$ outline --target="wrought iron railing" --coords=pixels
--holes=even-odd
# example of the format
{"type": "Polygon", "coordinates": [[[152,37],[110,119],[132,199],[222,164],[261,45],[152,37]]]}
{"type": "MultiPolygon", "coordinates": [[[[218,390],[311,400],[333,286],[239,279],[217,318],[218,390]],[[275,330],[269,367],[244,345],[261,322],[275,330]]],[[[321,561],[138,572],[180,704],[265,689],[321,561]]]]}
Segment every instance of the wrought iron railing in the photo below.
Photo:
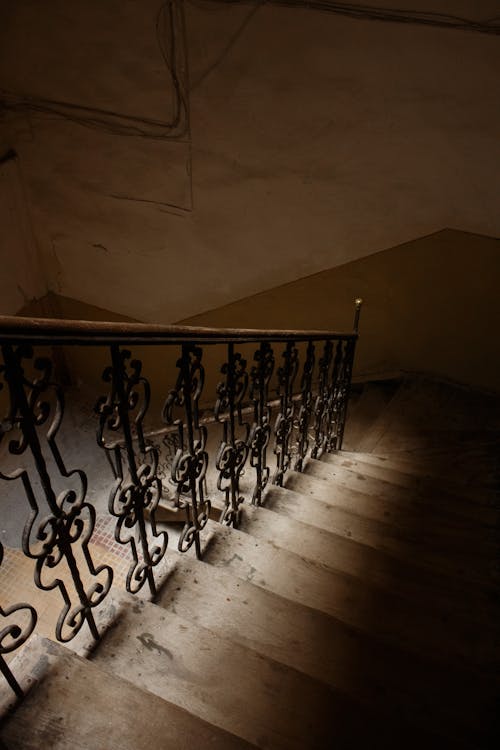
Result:
{"type": "MultiPolygon", "coordinates": [[[[175,489],[174,504],[186,517],[177,548],[183,553],[193,547],[198,558],[202,555],[201,532],[214,511],[215,493],[221,496],[220,523],[238,527],[244,495],[240,484],[244,470],[253,477],[246,499],[255,505],[264,504],[266,484],[283,485],[288,469],[302,470],[307,457],[341,449],[362,300],[356,300],[353,332],[212,329],[167,326],[0,317],[0,338],[3,360],[0,370],[6,414],[0,425],[0,478],[22,485],[27,502],[21,546],[25,555],[34,561],[34,581],[39,590],[59,590],[63,603],[54,633],[59,641],[70,642],[86,623],[94,639],[100,638],[93,611],[109,593],[114,576],[110,564],[96,564],[89,547],[96,525],[96,507],[87,499],[88,479],[83,469],[66,467],[63,442],[58,436],[65,412],[64,392],[55,364],[59,347],[96,347],[107,349],[109,362],[102,376],[107,388],[94,407],[98,444],[108,459],[111,472],[108,509],[114,520],[114,540],[128,549],[130,560],[125,586],[133,595],[147,585],[152,596],[157,593],[155,569],[165,555],[168,542],[167,530],[159,530],[155,515],[166,484],[158,472],[160,450],[147,434],[145,422],[151,402],[151,387],[140,360],[132,357],[132,347],[153,346],[160,357],[166,346],[177,351],[177,373],[160,369],[165,396],[161,417],[166,431],[176,430],[176,451],[170,466],[170,481],[175,489]],[[223,347],[222,376],[212,393],[206,393],[205,350],[216,345],[223,347]],[[207,444],[207,424],[222,431],[216,448],[210,456],[207,444]],[[207,470],[217,475],[215,489],[208,493],[207,470]],[[211,406],[211,416],[201,412],[202,399],[211,406]],[[251,366],[239,349],[253,352],[251,366]]],[[[0,668],[17,695],[22,692],[3,657],[24,642],[36,625],[36,609],[27,603],[0,608],[0,668]]]]}

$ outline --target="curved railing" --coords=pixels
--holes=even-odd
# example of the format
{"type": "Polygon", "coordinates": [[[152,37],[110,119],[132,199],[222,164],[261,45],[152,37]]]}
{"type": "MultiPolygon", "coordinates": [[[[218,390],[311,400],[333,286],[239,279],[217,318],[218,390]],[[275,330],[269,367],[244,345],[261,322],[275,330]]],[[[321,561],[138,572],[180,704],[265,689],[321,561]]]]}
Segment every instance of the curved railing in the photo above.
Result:
{"type": "MultiPolygon", "coordinates": [[[[175,326],[0,317],[0,342],[3,359],[0,370],[5,417],[0,424],[0,478],[23,488],[26,512],[21,544],[24,554],[33,560],[35,585],[42,590],[59,590],[63,604],[55,629],[56,639],[67,643],[87,624],[95,640],[100,638],[93,612],[111,589],[114,571],[109,564],[96,564],[90,548],[96,525],[96,509],[88,497],[88,478],[84,470],[65,463],[66,443],[58,436],[66,411],[61,354],[82,347],[99,347],[106,354],[107,364],[102,375],[106,394],[96,393],[94,411],[98,445],[104,452],[110,465],[109,514],[114,520],[114,540],[128,550],[129,565],[124,586],[133,594],[147,585],[153,597],[156,593],[155,569],[167,551],[168,531],[157,528],[157,508],[168,485],[175,490],[169,503],[185,516],[177,548],[183,553],[193,547],[198,558],[202,555],[201,531],[216,512],[221,523],[238,527],[243,500],[259,505],[264,503],[267,483],[283,485],[290,466],[300,472],[308,455],[318,459],[323,452],[339,450],[342,442],[362,300],[356,300],[352,332],[196,328],[175,326]],[[154,346],[156,376],[153,389],[141,360],[133,356],[133,349],[154,346]],[[205,353],[214,346],[221,361],[207,373],[205,353]],[[155,420],[151,416],[152,393],[163,402],[155,420]],[[175,450],[168,461],[160,454],[169,439],[175,450]],[[215,442],[208,441],[208,428],[220,432],[215,442]],[[152,435],[164,434],[166,441],[152,440],[152,435]],[[168,478],[158,468],[167,464],[168,478]],[[240,484],[245,472],[245,490],[240,484]]],[[[35,625],[37,612],[29,603],[0,607],[0,668],[17,694],[21,691],[2,656],[24,642],[35,625]],[[23,627],[10,621],[22,610],[27,620],[23,627]]]]}

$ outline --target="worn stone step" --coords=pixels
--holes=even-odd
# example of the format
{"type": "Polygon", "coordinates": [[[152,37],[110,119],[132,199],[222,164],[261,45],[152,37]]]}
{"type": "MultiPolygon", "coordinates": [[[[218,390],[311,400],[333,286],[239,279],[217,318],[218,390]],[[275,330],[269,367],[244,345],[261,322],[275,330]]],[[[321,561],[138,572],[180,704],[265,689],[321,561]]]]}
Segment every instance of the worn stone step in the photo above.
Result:
{"type": "MultiPolygon", "coordinates": [[[[453,550],[444,547],[441,540],[432,545],[426,544],[419,524],[417,528],[404,528],[397,521],[389,522],[359,514],[318,497],[324,487],[320,485],[318,493],[314,495],[296,492],[287,488],[271,487],[267,490],[263,506],[276,512],[321,528],[329,529],[335,534],[387,553],[395,561],[407,561],[430,576],[446,580],[446,585],[451,591],[466,594],[464,600],[477,595],[480,609],[489,608],[497,602],[496,584],[465,565],[464,555],[462,546],[452,554],[453,550]]],[[[355,507],[358,493],[349,490],[346,504],[350,507],[355,507]]]]}
{"type": "MultiPolygon", "coordinates": [[[[453,466],[453,476],[439,470],[440,462],[429,462],[407,459],[401,460],[378,456],[374,454],[341,451],[336,453],[322,454],[321,462],[371,478],[390,482],[400,487],[422,492],[426,489],[434,493],[438,489],[463,501],[468,500],[477,504],[492,505],[495,497],[493,478],[494,473],[491,467],[485,472],[477,468],[472,476],[463,467],[453,466]]],[[[457,465],[461,457],[455,457],[457,465]]]]}
{"type": "Polygon", "coordinates": [[[441,663],[416,657],[406,651],[390,647],[332,617],[278,596],[223,571],[219,567],[215,577],[209,564],[171,552],[173,562],[172,571],[157,601],[159,605],[172,610],[181,616],[211,629],[226,638],[251,648],[273,659],[293,667],[329,684],[385,717],[390,724],[394,713],[413,725],[440,732],[443,726],[458,726],[469,723],[474,727],[478,716],[482,715],[485,728],[491,723],[492,704],[496,691],[489,678],[467,670],[461,665],[442,667],[441,663]]]}
{"type": "MultiPolygon", "coordinates": [[[[427,465],[438,464],[442,462],[448,462],[451,468],[453,461],[460,457],[465,458],[466,462],[483,461],[489,462],[498,452],[500,429],[485,431],[447,431],[417,430],[399,431],[394,436],[391,432],[370,452],[378,456],[387,456],[395,460],[417,461],[427,465]]],[[[463,458],[455,465],[460,469],[463,458]]]]}
{"type": "Polygon", "coordinates": [[[220,635],[213,631],[161,607],[130,598],[114,628],[108,631],[99,647],[93,652],[93,659],[99,666],[219,727],[256,745],[283,750],[330,747],[336,737],[343,742],[355,730],[359,707],[327,685],[220,635]]]}
{"type": "Polygon", "coordinates": [[[333,654],[332,648],[335,634],[351,630],[344,624],[335,620],[325,613],[283,597],[243,579],[219,567],[214,568],[205,562],[188,555],[169,550],[166,555],[169,568],[168,576],[155,601],[173,612],[242,645],[253,649],[275,661],[281,662],[318,680],[335,685],[342,654],[333,654]]]}
{"type": "MultiPolygon", "coordinates": [[[[496,590],[498,582],[496,527],[471,524],[468,520],[437,513],[433,504],[426,504],[406,498],[404,503],[398,503],[396,498],[388,499],[382,496],[375,497],[346,487],[335,488],[326,480],[290,471],[286,481],[286,487],[311,498],[340,508],[362,518],[385,524],[388,532],[381,547],[397,555],[399,549],[414,554],[425,566],[434,565],[444,573],[460,576],[463,580],[480,587],[486,591],[496,590]]],[[[353,522],[352,528],[359,524],[353,522]]]]}
{"type": "MultiPolygon", "coordinates": [[[[477,690],[478,682],[472,678],[476,688],[475,697],[467,690],[453,688],[449,675],[439,679],[436,669],[429,671],[403,655],[403,662],[412,675],[413,683],[410,689],[403,687],[403,674],[395,669],[395,656],[386,650],[372,658],[365,646],[364,655],[372,661],[365,677],[369,689],[359,690],[365,699],[363,706],[351,697],[356,679],[337,678],[344,689],[333,689],[230,639],[226,636],[152,604],[132,602],[125,610],[116,627],[108,633],[93,657],[99,665],[148,690],[191,711],[260,746],[286,749],[331,746],[336,743],[343,747],[346,742],[364,746],[373,732],[382,733],[393,743],[406,737],[411,727],[416,732],[411,743],[430,741],[425,732],[441,734],[445,737],[475,737],[478,716],[488,728],[494,714],[493,691],[477,690]],[[428,681],[430,672],[436,676],[440,687],[448,690],[447,700],[438,701],[437,684],[429,690],[428,681]],[[385,689],[383,700],[374,698],[379,688],[385,689]],[[453,721],[453,728],[443,729],[443,723],[453,721]],[[375,670],[380,670],[379,676],[368,678],[375,670]],[[394,708],[396,703],[400,710],[395,719],[394,708]],[[431,706],[429,691],[433,696],[434,710],[431,706]],[[391,702],[391,711],[387,710],[388,695],[391,702]],[[390,717],[390,732],[385,731],[390,717]]],[[[349,644],[344,637],[344,647],[356,651],[356,638],[349,644]]],[[[324,640],[323,651],[339,647],[324,640]]],[[[469,681],[470,675],[455,673],[454,677],[469,681]]]]}
{"type": "MultiPolygon", "coordinates": [[[[419,435],[440,433],[446,444],[446,436],[450,437],[465,433],[478,434],[500,429],[499,397],[492,394],[485,394],[427,378],[404,378],[396,393],[379,415],[378,424],[372,426],[370,438],[376,436],[376,440],[370,439],[369,444],[343,447],[347,449],[383,453],[390,447],[398,449],[402,437],[406,435],[419,435]]],[[[361,420],[363,416],[362,410],[356,410],[353,416],[355,420],[361,420]]]]}
{"type": "Polygon", "coordinates": [[[376,479],[381,479],[401,487],[410,489],[429,488],[431,491],[437,487],[445,490],[447,495],[451,493],[462,500],[472,500],[480,502],[484,495],[486,505],[493,494],[493,487],[489,469],[486,477],[479,469],[473,473],[478,475],[473,487],[470,473],[465,474],[466,470],[457,472],[457,466],[453,467],[453,476],[440,472],[438,462],[433,463],[407,459],[401,459],[379,456],[372,453],[356,453],[348,451],[339,451],[335,453],[326,453],[322,455],[321,460],[326,463],[376,479]]]}
{"type": "Polygon", "coordinates": [[[475,586],[464,589],[463,581],[458,576],[445,575],[418,563],[418,559],[404,554],[406,547],[402,543],[398,557],[389,554],[385,551],[333,532],[298,521],[263,507],[242,506],[240,530],[292,552],[299,552],[301,556],[326,567],[357,577],[381,588],[418,602],[424,607],[433,607],[437,613],[445,608],[446,616],[460,617],[472,623],[479,621],[484,625],[490,621],[495,622],[499,612],[493,605],[491,596],[486,595],[475,586]]]}
{"type": "Polygon", "coordinates": [[[319,565],[296,553],[289,552],[272,543],[256,539],[243,532],[208,522],[204,536],[204,558],[206,562],[279,595],[321,611],[395,646],[446,660],[460,658],[465,664],[478,664],[491,663],[492,637],[487,628],[481,630],[454,618],[435,613],[397,595],[353,576],[319,565]]]}
{"type": "Polygon", "coordinates": [[[346,461],[358,461],[365,467],[369,465],[382,468],[390,468],[401,473],[418,477],[422,475],[438,479],[442,478],[444,483],[447,487],[451,480],[457,480],[457,486],[460,486],[462,477],[456,474],[456,467],[463,467],[463,456],[471,468],[476,462],[480,467],[483,462],[487,467],[499,466],[498,449],[500,442],[500,437],[487,444],[458,444],[449,445],[443,444],[442,436],[439,436],[438,448],[434,454],[427,457],[417,454],[411,455],[404,451],[399,452],[375,453],[342,450],[323,454],[323,460],[342,463],[346,461]],[[446,469],[451,461],[456,463],[454,475],[450,476],[439,474],[442,467],[446,469]]]}
{"type": "MultiPolygon", "coordinates": [[[[487,523],[483,520],[474,524],[467,518],[438,509],[438,501],[431,501],[408,492],[396,493],[379,488],[379,494],[367,493],[355,488],[330,482],[327,477],[291,471],[286,474],[285,487],[299,493],[320,499],[324,502],[368,518],[391,524],[400,531],[401,538],[405,538],[409,532],[411,538],[420,539],[427,544],[441,544],[442,538],[459,541],[461,547],[469,540],[476,540],[479,533],[482,537],[485,544],[491,536],[491,547],[495,542],[495,527],[494,520],[497,514],[491,508],[479,510],[488,510],[487,523]]],[[[480,553],[486,550],[476,550],[480,553]]]]}
{"type": "Polygon", "coordinates": [[[64,647],[35,635],[16,659],[14,666],[27,695],[3,720],[1,730],[1,746],[14,750],[104,750],[149,750],[154,747],[175,750],[216,747],[222,750],[245,750],[255,746],[233,735],[179,707],[79,657],[64,647]]]}
{"type": "Polygon", "coordinates": [[[306,476],[322,479],[328,481],[332,488],[339,487],[353,489],[365,494],[390,500],[401,506],[411,501],[418,506],[431,505],[437,521],[441,516],[467,520],[467,526],[480,524],[494,526],[497,521],[497,510],[474,503],[442,488],[437,488],[427,484],[422,484],[412,487],[406,487],[407,492],[401,492],[401,487],[398,483],[398,477],[390,469],[386,473],[388,478],[380,478],[367,475],[339,465],[312,459],[308,459],[303,472],[306,476]]]}
{"type": "MultiPolygon", "coordinates": [[[[408,492],[395,491],[390,485],[376,488],[377,494],[369,493],[345,484],[331,482],[324,476],[289,471],[286,476],[285,487],[299,493],[311,496],[361,516],[388,523],[399,530],[400,537],[420,542],[428,546],[434,545],[436,552],[445,540],[456,545],[462,552],[473,551],[471,545],[477,544],[478,534],[482,541],[483,547],[474,551],[474,555],[490,558],[496,544],[495,525],[496,512],[491,508],[477,508],[484,517],[475,522],[468,517],[439,508],[439,497],[434,500],[408,492]]],[[[356,485],[367,486],[360,480],[356,485]]]]}
{"type": "MultiPolygon", "coordinates": [[[[263,506],[278,513],[321,528],[327,528],[332,532],[378,549],[390,551],[406,550],[405,535],[398,526],[391,523],[389,518],[382,513],[378,513],[384,520],[360,513],[356,514],[356,501],[360,495],[363,503],[366,499],[364,495],[355,491],[337,489],[333,492],[320,482],[316,483],[299,474],[291,476],[285,487],[270,486],[266,491],[263,506]],[[290,488],[293,484],[302,486],[302,491],[297,491],[290,488]]],[[[359,511],[365,510],[363,504],[359,511]]]]}
{"type": "Polygon", "coordinates": [[[381,414],[385,413],[388,405],[399,389],[401,383],[397,380],[390,380],[386,381],[374,382],[365,384],[361,393],[354,403],[348,405],[348,409],[343,442],[343,447],[347,450],[366,450],[371,443],[371,431],[375,429],[381,414]]]}

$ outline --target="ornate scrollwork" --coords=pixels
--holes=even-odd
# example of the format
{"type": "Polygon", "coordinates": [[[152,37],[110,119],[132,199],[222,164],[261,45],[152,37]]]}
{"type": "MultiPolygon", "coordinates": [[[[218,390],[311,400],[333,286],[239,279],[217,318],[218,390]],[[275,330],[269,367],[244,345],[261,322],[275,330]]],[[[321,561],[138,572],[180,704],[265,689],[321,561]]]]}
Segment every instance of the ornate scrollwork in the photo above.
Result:
{"type": "MultiPolygon", "coordinates": [[[[4,659],[4,655],[11,653],[23,645],[32,633],[35,627],[37,620],[37,614],[35,609],[31,605],[24,603],[20,603],[4,608],[0,605],[0,670],[15,693],[19,697],[23,697],[23,692],[9,667],[4,659]]],[[[0,542],[0,567],[2,563],[4,552],[2,544],[0,542]]]]}
{"type": "Polygon", "coordinates": [[[278,387],[277,391],[280,398],[280,410],[277,416],[274,429],[275,435],[275,445],[274,449],[277,459],[277,464],[273,479],[274,484],[282,486],[285,473],[291,464],[291,438],[293,433],[295,408],[293,400],[293,386],[298,369],[298,351],[293,342],[288,342],[283,354],[284,364],[278,368],[278,387]]]}
{"type": "Polygon", "coordinates": [[[269,443],[271,431],[270,418],[270,410],[268,404],[268,397],[269,385],[274,369],[275,364],[273,351],[269,342],[262,342],[259,348],[254,355],[255,364],[250,370],[250,397],[254,407],[254,420],[250,432],[248,440],[250,451],[250,465],[256,469],[256,481],[251,502],[255,505],[261,505],[264,490],[269,480],[270,470],[267,464],[267,447],[269,443]]]}
{"type": "Polygon", "coordinates": [[[118,543],[130,545],[132,563],[127,573],[126,588],[131,593],[137,593],[147,581],[152,595],[156,595],[156,586],[152,569],[162,560],[167,548],[168,538],[167,532],[157,532],[155,514],[162,492],[162,485],[158,475],[158,451],[150,445],[146,445],[143,432],[143,420],[150,403],[150,385],[142,373],[142,363],[137,359],[129,361],[131,353],[112,344],[111,351],[112,365],[104,370],[103,380],[111,385],[109,394],[100,398],[94,408],[99,417],[97,439],[99,446],[105,450],[114,475],[115,481],[110,493],[108,506],[110,513],[118,519],[115,528],[115,538],[118,543]],[[150,530],[146,523],[146,512],[149,516],[150,530]],[[138,451],[134,445],[134,437],[137,441],[138,451]]]}
{"type": "Polygon", "coordinates": [[[244,499],[240,494],[239,483],[249,451],[248,440],[250,427],[242,421],[241,404],[247,389],[248,381],[248,374],[246,370],[246,360],[238,353],[234,353],[234,344],[228,344],[228,361],[221,367],[221,372],[226,378],[217,385],[217,399],[215,407],[215,420],[223,423],[223,437],[216,458],[216,466],[219,472],[217,488],[225,494],[225,507],[220,518],[220,523],[237,527],[239,523],[240,505],[244,499]],[[245,430],[244,440],[237,436],[236,416],[239,426],[245,430]]]}
{"type": "Polygon", "coordinates": [[[355,344],[354,340],[340,341],[338,342],[332,377],[329,416],[329,429],[326,450],[330,452],[341,449],[350,390],[355,344]]]}
{"type": "Polygon", "coordinates": [[[204,384],[204,369],[202,363],[202,349],[192,344],[183,344],[181,356],[177,362],[179,372],[175,388],[169,392],[163,408],[163,419],[168,424],[176,424],[178,428],[179,444],[171,469],[172,480],[177,485],[177,501],[185,508],[187,519],[177,547],[182,552],[186,552],[194,543],[197,557],[201,558],[200,533],[209,519],[211,507],[210,501],[205,496],[204,484],[208,461],[208,454],[206,450],[207,428],[199,423],[199,400],[204,384]],[[174,420],[174,410],[175,406],[183,408],[185,422],[181,419],[174,420]],[[190,501],[181,500],[181,496],[190,494],[190,501]]]}
{"type": "Polygon", "coordinates": [[[340,394],[342,375],[344,361],[343,357],[344,353],[344,342],[340,339],[336,345],[331,377],[328,387],[325,403],[323,450],[327,452],[335,450],[337,438],[339,409],[341,396],[340,394]]]}
{"type": "Polygon", "coordinates": [[[9,387],[10,399],[9,411],[0,431],[0,441],[8,431],[13,431],[8,447],[10,454],[19,456],[29,449],[32,458],[30,469],[20,468],[9,474],[0,473],[0,477],[7,480],[21,479],[30,507],[30,513],[24,528],[22,542],[24,554],[35,560],[34,582],[39,588],[45,590],[59,589],[64,605],[56,625],[56,636],[59,641],[69,642],[79,631],[86,621],[94,638],[100,638],[91,609],[101,603],[109,591],[113,575],[112,569],[105,565],[95,567],[88,547],[95,525],[95,508],[86,501],[87,477],[82,470],[76,469],[68,471],[59,450],[56,439],[64,415],[64,402],[61,390],[52,380],[52,362],[47,358],[36,358],[34,368],[40,374],[30,381],[25,375],[22,362],[33,358],[33,349],[26,345],[15,348],[3,345],[4,366],[0,368],[9,387]],[[48,455],[55,464],[53,474],[70,482],[70,487],[56,495],[46,455],[42,446],[46,443],[50,451],[48,455]],[[77,547],[86,565],[85,577],[93,579],[90,585],[84,585],[75,553],[77,547]],[[64,564],[68,573],[63,579],[51,573],[64,564]]]}
{"type": "Polygon", "coordinates": [[[294,466],[295,471],[302,471],[304,459],[307,453],[309,446],[309,426],[313,403],[312,382],[315,360],[315,348],[313,342],[309,341],[301,379],[301,402],[298,417],[298,428],[297,457],[294,466]]]}
{"type": "Polygon", "coordinates": [[[314,445],[311,451],[311,457],[318,460],[326,448],[327,439],[328,433],[328,412],[330,404],[330,381],[329,376],[333,353],[333,345],[331,340],[326,340],[322,356],[319,361],[319,373],[318,390],[314,406],[315,423],[314,430],[314,445]]]}

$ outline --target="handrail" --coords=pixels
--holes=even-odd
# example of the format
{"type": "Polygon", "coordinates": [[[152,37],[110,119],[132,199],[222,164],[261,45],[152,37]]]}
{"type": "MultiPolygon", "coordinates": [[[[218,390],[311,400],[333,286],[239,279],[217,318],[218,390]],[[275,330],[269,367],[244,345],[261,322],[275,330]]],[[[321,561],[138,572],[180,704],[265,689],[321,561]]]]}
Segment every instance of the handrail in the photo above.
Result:
{"type": "Polygon", "coordinates": [[[105,345],[127,342],[144,345],[153,345],[186,342],[213,344],[234,342],[253,343],[264,341],[284,342],[291,341],[297,342],[325,340],[356,340],[358,336],[357,330],[343,332],[324,330],[300,330],[225,328],[202,327],[121,322],[112,322],[19,317],[15,316],[0,316],[0,339],[6,341],[17,341],[23,339],[31,339],[34,343],[43,344],[105,345]]]}
{"type": "MultiPolygon", "coordinates": [[[[112,587],[114,572],[110,564],[98,564],[90,547],[97,521],[96,507],[87,496],[89,483],[85,470],[65,464],[65,434],[57,436],[65,414],[65,400],[57,358],[57,346],[101,346],[109,349],[102,377],[106,392],[94,402],[98,445],[105,453],[111,469],[108,508],[116,542],[127,547],[130,565],[124,584],[133,595],[147,585],[153,598],[157,592],[155,573],[167,550],[168,533],[156,526],[156,513],[165,485],[164,444],[157,446],[147,428],[148,413],[153,391],[142,361],[135,356],[137,345],[169,345],[177,354],[175,364],[162,348],[157,353],[162,376],[154,382],[164,403],[160,415],[164,433],[176,430],[175,455],[168,460],[170,481],[175,487],[175,506],[184,513],[184,525],[177,544],[181,553],[193,547],[198,558],[202,556],[201,533],[216,510],[220,523],[238,528],[245,498],[256,507],[266,502],[268,484],[284,486],[288,470],[302,471],[307,460],[341,448],[348,403],[362,300],[356,299],[352,331],[217,328],[0,316],[0,389],[8,410],[0,424],[0,480],[23,484],[28,506],[22,541],[23,553],[34,562],[34,582],[41,590],[59,589],[64,604],[55,627],[56,638],[65,643],[73,639],[85,624],[96,641],[100,636],[94,613],[112,587]],[[220,362],[208,356],[210,378],[206,378],[204,348],[220,343],[220,362]],[[199,403],[211,394],[210,417],[199,403]],[[54,569],[64,563],[69,574],[61,578],[54,569]],[[246,471],[251,480],[243,490],[239,481],[246,471]],[[209,442],[209,427],[218,447],[209,442]],[[51,351],[36,351],[41,344],[51,351]]],[[[36,625],[36,611],[30,604],[20,603],[0,610],[0,670],[18,697],[23,692],[2,656],[22,645],[36,625]],[[5,620],[23,609],[26,627],[5,620]]]]}

